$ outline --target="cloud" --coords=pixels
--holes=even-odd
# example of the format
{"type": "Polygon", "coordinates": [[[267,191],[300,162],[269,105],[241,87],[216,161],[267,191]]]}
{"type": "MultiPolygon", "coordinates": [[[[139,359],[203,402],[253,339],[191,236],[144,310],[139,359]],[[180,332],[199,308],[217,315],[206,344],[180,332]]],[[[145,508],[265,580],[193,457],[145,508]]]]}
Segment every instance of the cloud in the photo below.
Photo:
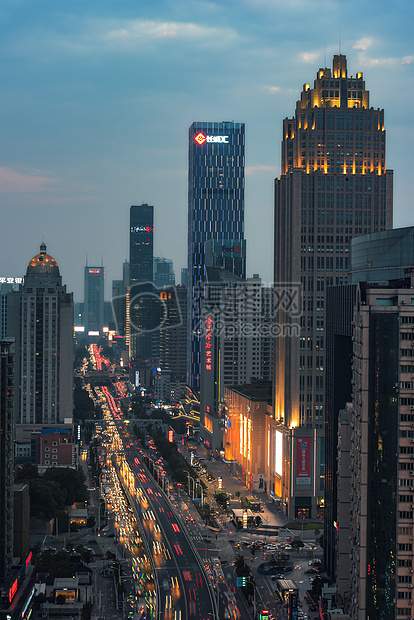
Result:
{"type": "Polygon", "coordinates": [[[320,52],[304,52],[299,55],[299,56],[302,62],[307,63],[315,63],[318,58],[319,58],[320,54],[320,52]]]}
{"type": "Polygon", "coordinates": [[[264,171],[267,172],[272,172],[275,176],[276,174],[276,166],[262,165],[259,165],[255,166],[247,166],[245,169],[245,175],[248,176],[252,176],[258,172],[264,171]]]}
{"type": "Polygon", "coordinates": [[[279,86],[265,86],[266,91],[270,94],[274,94],[279,91],[281,90],[279,86]]]}
{"type": "Polygon", "coordinates": [[[366,38],[362,38],[355,42],[355,43],[352,47],[352,49],[361,50],[366,51],[372,45],[372,41],[370,38],[364,37],[366,38]]]}
{"type": "Polygon", "coordinates": [[[401,64],[414,64],[414,55],[410,55],[412,56],[407,56],[402,59],[401,64]]]}
{"type": "Polygon", "coordinates": [[[192,46],[211,46],[215,48],[233,43],[238,37],[238,33],[231,27],[212,27],[190,22],[132,19],[90,19],[74,24],[70,33],[62,31],[52,33],[48,31],[43,32],[31,33],[27,39],[19,42],[19,46],[25,49],[35,47],[38,53],[41,42],[45,51],[56,50],[61,50],[68,54],[87,54],[104,51],[117,52],[128,52],[140,49],[148,52],[148,45],[157,41],[178,41],[191,43],[192,46]]]}
{"type": "Polygon", "coordinates": [[[227,41],[236,37],[235,31],[230,28],[223,28],[203,26],[192,22],[173,22],[150,20],[128,20],[121,23],[116,28],[110,28],[106,30],[105,24],[102,24],[104,27],[103,39],[109,41],[129,42],[141,39],[168,39],[172,38],[190,41],[226,39],[227,41]]]}
{"type": "Polygon", "coordinates": [[[55,184],[57,180],[44,176],[37,176],[35,173],[39,171],[34,171],[30,174],[14,171],[9,168],[0,168],[0,193],[27,192],[39,192],[46,191],[50,188],[44,186],[55,184]]]}

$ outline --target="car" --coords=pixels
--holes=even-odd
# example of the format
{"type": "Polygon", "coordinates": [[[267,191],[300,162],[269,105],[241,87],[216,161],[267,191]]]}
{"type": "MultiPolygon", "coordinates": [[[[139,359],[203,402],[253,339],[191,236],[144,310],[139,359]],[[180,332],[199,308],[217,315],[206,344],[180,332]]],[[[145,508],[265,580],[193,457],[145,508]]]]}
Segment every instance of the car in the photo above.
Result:
{"type": "Polygon", "coordinates": [[[305,574],[314,574],[319,572],[319,570],[318,569],[314,567],[311,567],[303,572],[305,572],[305,574]]]}

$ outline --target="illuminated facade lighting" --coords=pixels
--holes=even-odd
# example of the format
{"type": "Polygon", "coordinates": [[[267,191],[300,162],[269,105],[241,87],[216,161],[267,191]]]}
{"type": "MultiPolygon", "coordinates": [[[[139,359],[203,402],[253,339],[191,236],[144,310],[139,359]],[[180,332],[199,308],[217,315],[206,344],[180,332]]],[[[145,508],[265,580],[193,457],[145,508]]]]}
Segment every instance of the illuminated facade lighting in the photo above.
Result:
{"type": "MultiPolygon", "coordinates": [[[[293,117],[283,120],[281,177],[275,181],[275,282],[301,283],[302,313],[300,320],[300,336],[291,338],[275,337],[273,417],[281,421],[280,412],[284,412],[284,455],[290,455],[284,475],[282,504],[290,517],[322,517],[324,486],[325,357],[326,353],[325,322],[325,293],[328,286],[347,283],[350,239],[359,235],[392,228],[392,171],[386,170],[385,153],[384,110],[371,108],[362,72],[353,77],[347,75],[347,64],[345,55],[335,55],[332,68],[319,69],[312,88],[305,84],[293,117]],[[309,439],[309,476],[297,476],[297,439],[309,439]]],[[[279,308],[274,321],[280,326],[294,321],[285,309],[279,308]]]]}

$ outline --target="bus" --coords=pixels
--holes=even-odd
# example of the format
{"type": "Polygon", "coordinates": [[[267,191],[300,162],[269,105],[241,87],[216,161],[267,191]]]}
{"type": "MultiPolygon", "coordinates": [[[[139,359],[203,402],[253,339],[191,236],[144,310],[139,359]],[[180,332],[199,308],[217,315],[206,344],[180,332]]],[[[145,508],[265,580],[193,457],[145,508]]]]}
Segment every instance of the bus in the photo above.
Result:
{"type": "Polygon", "coordinates": [[[254,512],[260,512],[261,508],[261,504],[260,501],[253,496],[248,496],[246,499],[249,508],[254,512]]]}

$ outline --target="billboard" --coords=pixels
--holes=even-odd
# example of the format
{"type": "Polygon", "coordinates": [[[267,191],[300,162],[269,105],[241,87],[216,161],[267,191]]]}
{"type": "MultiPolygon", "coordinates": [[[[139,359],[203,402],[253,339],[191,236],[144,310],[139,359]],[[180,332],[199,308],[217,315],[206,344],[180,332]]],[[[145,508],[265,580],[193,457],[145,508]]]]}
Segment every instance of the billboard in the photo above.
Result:
{"type": "Polygon", "coordinates": [[[279,431],[275,430],[275,472],[278,476],[282,477],[283,469],[283,434],[279,431]]]}
{"type": "Polygon", "coordinates": [[[311,485],[311,438],[307,437],[296,437],[296,485],[311,485]]]}

